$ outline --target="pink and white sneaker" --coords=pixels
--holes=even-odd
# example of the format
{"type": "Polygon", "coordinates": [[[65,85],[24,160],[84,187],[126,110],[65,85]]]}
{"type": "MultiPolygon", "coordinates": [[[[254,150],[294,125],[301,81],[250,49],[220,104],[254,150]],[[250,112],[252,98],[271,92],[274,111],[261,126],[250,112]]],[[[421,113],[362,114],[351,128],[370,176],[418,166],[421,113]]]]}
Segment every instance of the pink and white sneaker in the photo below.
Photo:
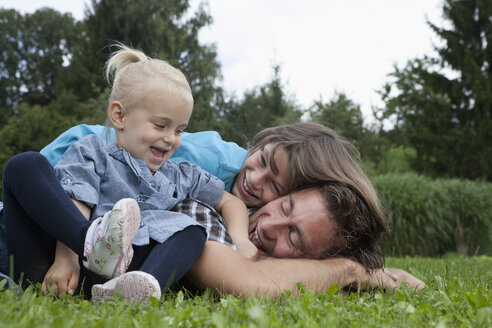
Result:
{"type": "Polygon", "coordinates": [[[125,273],[133,257],[133,251],[132,244],[140,225],[140,212],[138,204],[134,199],[127,198],[121,200],[116,203],[111,211],[93,221],[87,232],[84,245],[84,255],[87,260],[83,262],[84,266],[88,269],[106,278],[112,278],[117,277],[125,273]]]}
{"type": "Polygon", "coordinates": [[[161,290],[158,281],[150,274],[140,271],[131,271],[110,280],[104,284],[94,285],[92,288],[92,299],[95,301],[113,301],[116,294],[121,295],[129,302],[136,303],[141,303],[150,305],[150,297],[154,297],[159,300],[161,296],[161,290]]]}

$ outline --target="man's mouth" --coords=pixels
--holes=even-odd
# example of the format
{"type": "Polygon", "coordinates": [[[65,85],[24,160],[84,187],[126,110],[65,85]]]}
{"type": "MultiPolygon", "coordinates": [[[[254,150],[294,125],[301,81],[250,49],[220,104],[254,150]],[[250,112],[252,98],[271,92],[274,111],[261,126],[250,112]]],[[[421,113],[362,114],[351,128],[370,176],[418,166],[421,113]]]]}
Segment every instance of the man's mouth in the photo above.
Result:
{"type": "Polygon", "coordinates": [[[242,184],[244,192],[244,193],[252,198],[257,199],[259,199],[251,190],[247,182],[246,178],[246,174],[244,174],[242,184]]]}
{"type": "Polygon", "coordinates": [[[257,224],[249,229],[249,238],[252,243],[258,248],[258,250],[264,253],[266,253],[266,251],[264,245],[261,240],[258,233],[258,224],[257,224]]]}

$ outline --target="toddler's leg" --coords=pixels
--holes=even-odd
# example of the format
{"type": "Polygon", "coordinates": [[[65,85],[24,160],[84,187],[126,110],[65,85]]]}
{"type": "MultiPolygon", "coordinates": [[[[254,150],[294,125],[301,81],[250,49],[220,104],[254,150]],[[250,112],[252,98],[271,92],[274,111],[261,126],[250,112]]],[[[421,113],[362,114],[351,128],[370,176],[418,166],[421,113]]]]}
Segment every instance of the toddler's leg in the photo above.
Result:
{"type": "Polygon", "coordinates": [[[38,153],[31,152],[18,155],[9,160],[4,169],[3,180],[4,219],[6,220],[7,242],[9,253],[14,255],[14,276],[17,282],[22,271],[25,279],[35,282],[41,282],[54,259],[56,240],[63,236],[63,242],[82,254],[85,232],[90,224],[80,212],[62,188],[56,177],[53,169],[43,156],[38,153]],[[67,223],[73,221],[79,223],[71,225],[67,223]]]}
{"type": "Polygon", "coordinates": [[[158,281],[162,290],[166,289],[181,279],[188,271],[201,254],[203,250],[206,240],[206,234],[202,227],[196,226],[190,226],[181,231],[177,232],[166,241],[153,247],[147,258],[141,266],[140,270],[148,273],[155,277],[158,281]]]}
{"type": "Polygon", "coordinates": [[[82,255],[85,236],[90,223],[78,209],[61,186],[51,165],[40,153],[30,152],[18,155],[9,160],[5,167],[3,177],[3,198],[5,209],[6,228],[8,232],[10,243],[19,243],[18,238],[30,248],[30,242],[36,234],[43,235],[52,240],[60,240],[78,254],[82,255]],[[15,231],[20,231],[33,223],[36,228],[31,228],[31,237],[27,239],[21,239],[17,237],[15,231]]]}
{"type": "Polygon", "coordinates": [[[22,271],[36,282],[42,280],[47,270],[53,262],[56,240],[61,241],[80,256],[88,255],[87,267],[96,273],[108,278],[124,273],[133,255],[131,244],[138,229],[140,218],[137,203],[133,200],[127,200],[115,205],[114,211],[108,212],[107,217],[97,219],[93,222],[88,221],[74,204],[60,184],[54,170],[44,157],[35,151],[14,156],[5,166],[3,180],[3,195],[6,224],[8,249],[14,256],[14,265],[16,276],[22,271]],[[133,211],[128,215],[128,208],[132,209],[136,206],[137,212],[133,211]],[[109,253],[103,250],[110,246],[109,253]],[[126,206],[131,201],[132,205],[126,206]]]}
{"type": "Polygon", "coordinates": [[[92,288],[92,299],[95,301],[114,301],[114,294],[122,295],[126,301],[136,303],[141,302],[150,306],[150,297],[154,297],[160,300],[161,294],[161,290],[158,281],[150,274],[140,271],[132,271],[126,273],[103,284],[95,285],[92,288]]]}
{"type": "Polygon", "coordinates": [[[86,268],[104,277],[109,278],[117,277],[125,273],[133,257],[133,251],[132,244],[135,236],[138,231],[140,223],[140,212],[138,204],[134,199],[126,198],[121,200],[116,203],[111,211],[106,213],[104,216],[94,220],[87,232],[84,248],[84,255],[88,258],[83,263],[86,268]]]}
{"type": "MultiPolygon", "coordinates": [[[[206,240],[206,235],[202,227],[192,226],[176,233],[165,242],[161,244],[156,244],[148,254],[139,271],[134,271],[128,272],[103,284],[92,286],[92,292],[93,300],[103,301],[114,300],[114,294],[120,294],[127,300],[133,302],[142,302],[148,304],[151,296],[160,298],[161,290],[163,290],[180,280],[202,253],[206,240]]],[[[144,255],[145,251],[142,251],[140,255],[144,255]]]]}

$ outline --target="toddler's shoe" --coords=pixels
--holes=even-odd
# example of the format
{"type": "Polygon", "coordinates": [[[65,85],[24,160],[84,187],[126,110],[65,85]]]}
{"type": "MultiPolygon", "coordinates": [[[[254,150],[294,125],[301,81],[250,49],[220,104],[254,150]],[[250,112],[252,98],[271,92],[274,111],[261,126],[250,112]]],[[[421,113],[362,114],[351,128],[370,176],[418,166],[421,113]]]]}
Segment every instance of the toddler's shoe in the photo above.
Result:
{"type": "Polygon", "coordinates": [[[138,204],[134,199],[127,198],[121,200],[116,203],[111,211],[93,221],[87,232],[84,245],[84,255],[87,260],[83,262],[84,266],[88,269],[106,278],[112,278],[117,277],[125,273],[133,257],[133,252],[132,243],[140,225],[140,212],[138,204]]]}
{"type": "Polygon", "coordinates": [[[134,303],[142,303],[150,305],[150,297],[154,297],[159,300],[161,296],[161,290],[158,281],[150,274],[140,271],[131,271],[110,280],[104,284],[94,285],[92,288],[92,299],[95,301],[113,301],[116,294],[123,296],[125,300],[134,303]]]}

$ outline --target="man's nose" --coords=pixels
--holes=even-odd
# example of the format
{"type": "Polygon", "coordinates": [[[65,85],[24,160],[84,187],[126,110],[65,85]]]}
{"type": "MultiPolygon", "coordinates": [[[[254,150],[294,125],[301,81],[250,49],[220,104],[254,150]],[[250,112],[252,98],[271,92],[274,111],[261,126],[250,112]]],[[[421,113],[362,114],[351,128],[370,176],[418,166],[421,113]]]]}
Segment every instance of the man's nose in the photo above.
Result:
{"type": "Polygon", "coordinates": [[[261,222],[261,228],[264,235],[267,239],[271,240],[275,240],[277,239],[279,234],[287,227],[287,223],[285,219],[283,219],[279,216],[274,218],[273,217],[268,220],[261,222]]]}

